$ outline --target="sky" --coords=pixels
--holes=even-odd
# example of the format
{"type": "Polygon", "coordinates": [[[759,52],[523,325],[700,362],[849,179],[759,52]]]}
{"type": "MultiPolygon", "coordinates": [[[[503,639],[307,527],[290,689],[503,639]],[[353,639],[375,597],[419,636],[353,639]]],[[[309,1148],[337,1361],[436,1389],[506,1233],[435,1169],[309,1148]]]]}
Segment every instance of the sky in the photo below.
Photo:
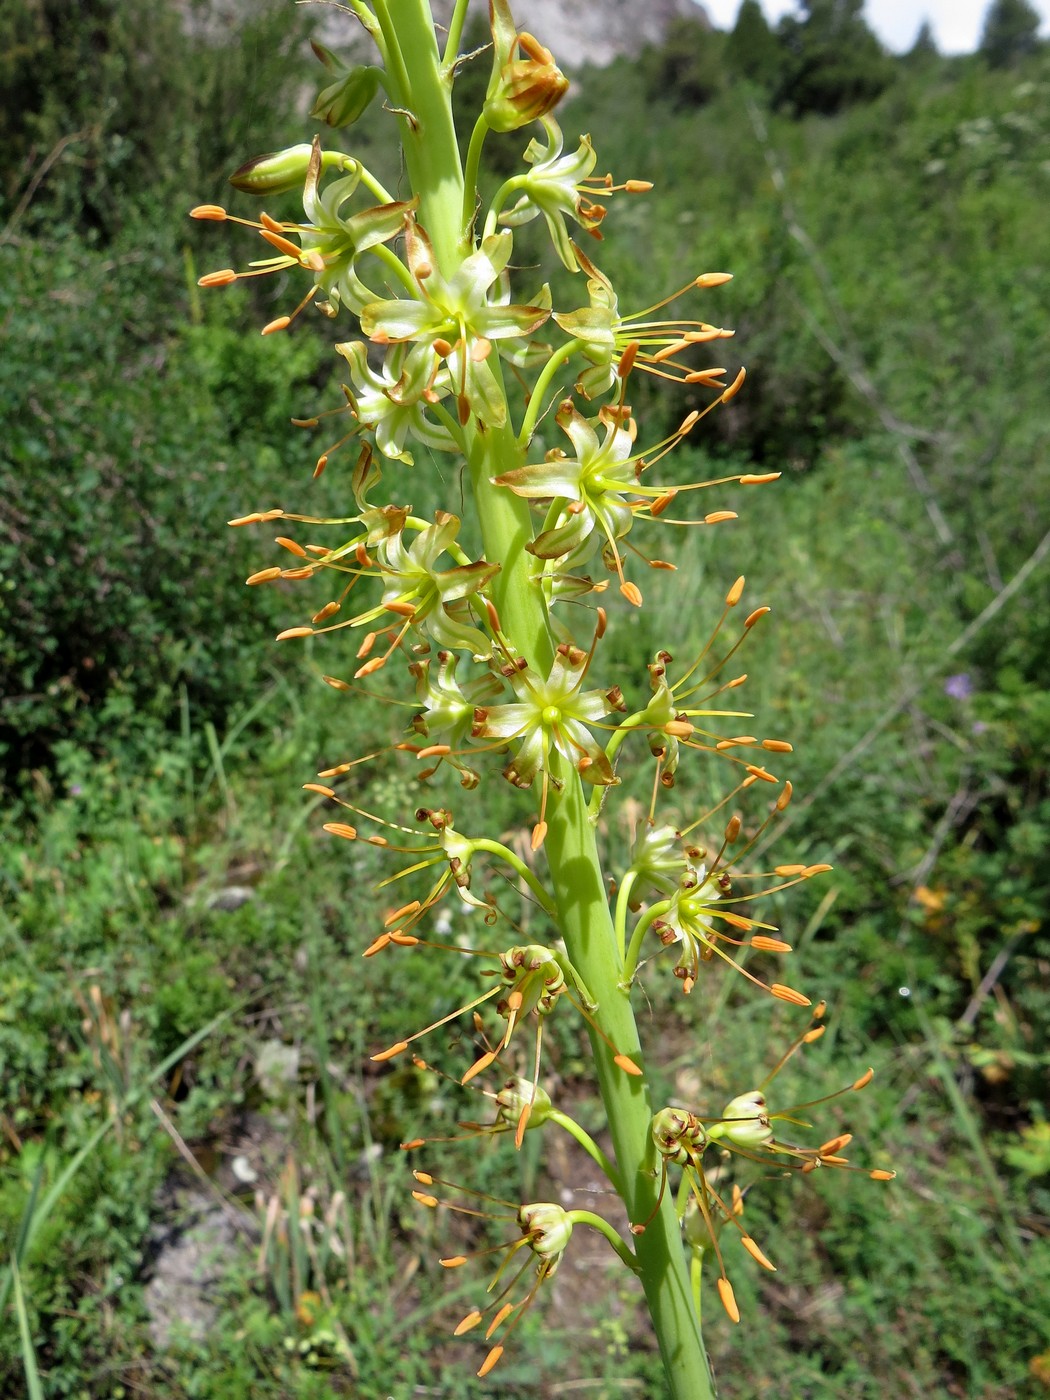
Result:
{"type": "MultiPolygon", "coordinates": [[[[938,48],[943,54],[973,52],[977,46],[990,0],[865,0],[865,17],[869,26],[892,52],[906,52],[912,45],[924,17],[930,21],[938,48]]],[[[730,30],[735,23],[740,0],[700,0],[715,27],[730,30]]],[[[759,0],[768,19],[773,22],[785,14],[800,12],[793,0],[759,0]]],[[[1045,36],[1050,28],[1050,0],[1028,0],[1043,18],[1042,32],[1045,36]]]]}

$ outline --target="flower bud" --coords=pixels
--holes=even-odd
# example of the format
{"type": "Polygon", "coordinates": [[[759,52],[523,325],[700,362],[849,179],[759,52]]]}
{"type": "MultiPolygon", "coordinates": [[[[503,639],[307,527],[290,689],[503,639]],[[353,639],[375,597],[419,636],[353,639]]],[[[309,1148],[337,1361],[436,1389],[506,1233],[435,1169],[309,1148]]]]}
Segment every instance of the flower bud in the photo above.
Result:
{"type": "MultiPolygon", "coordinates": [[[[285,193],[305,186],[313,151],[312,144],[302,143],[278,152],[265,154],[249,160],[228,178],[235,188],[248,193],[262,195],[285,193]]],[[[321,170],[333,166],[344,166],[349,160],[342,152],[320,152],[321,170]]]]}
{"type": "Polygon", "coordinates": [[[718,1126],[718,1137],[740,1147],[758,1147],[766,1145],[772,1140],[773,1134],[767,1113],[766,1097],[758,1090],[733,1098],[724,1109],[721,1122],[718,1126]]]}
{"type": "Polygon", "coordinates": [[[530,1108],[527,1123],[529,1128],[541,1125],[548,1117],[552,1109],[552,1101],[543,1088],[522,1077],[515,1077],[508,1080],[496,1097],[499,1120],[514,1126],[519,1122],[524,1109],[530,1108]]]}
{"type": "Polygon", "coordinates": [[[554,1203],[542,1202],[523,1205],[518,1212],[518,1222],[526,1236],[530,1247],[540,1258],[554,1260],[560,1257],[569,1243],[573,1229],[572,1221],[566,1210],[554,1203]]]}
{"type": "Polygon", "coordinates": [[[514,61],[502,67],[492,92],[485,102],[484,113],[490,128],[500,132],[514,131],[551,112],[568,90],[569,83],[554,61],[552,54],[528,34],[521,34],[518,41],[531,57],[514,61]]]}
{"type": "Polygon", "coordinates": [[[337,128],[351,125],[359,119],[372,101],[378,89],[380,74],[379,68],[364,66],[345,70],[335,81],[321,90],[311,111],[311,116],[324,121],[330,127],[337,128]]]}
{"type": "Polygon", "coordinates": [[[553,54],[528,33],[517,34],[507,0],[490,0],[490,21],[493,38],[494,55],[493,70],[486,96],[484,115],[491,129],[502,132],[513,131],[549,113],[563,97],[569,86],[568,81],[554,62],[553,54]],[[527,57],[519,60],[517,53],[520,47],[527,57]]]}

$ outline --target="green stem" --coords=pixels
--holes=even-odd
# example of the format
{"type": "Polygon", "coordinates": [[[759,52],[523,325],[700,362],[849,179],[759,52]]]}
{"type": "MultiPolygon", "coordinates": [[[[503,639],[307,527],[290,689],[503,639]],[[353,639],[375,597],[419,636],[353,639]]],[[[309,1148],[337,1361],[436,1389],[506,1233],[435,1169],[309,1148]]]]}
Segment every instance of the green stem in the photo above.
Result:
{"type": "Polygon", "coordinates": [[[631,892],[638,878],[637,872],[632,868],[624,876],[617,894],[614,924],[617,944],[620,954],[621,960],[625,959],[626,951],[626,924],[631,892]]]}
{"type": "MultiPolygon", "coordinates": [[[[638,712],[621,721],[616,727],[605,749],[606,755],[613,767],[620,747],[628,736],[636,730],[643,727],[646,719],[646,712],[638,712]]],[[[592,823],[596,823],[599,817],[605,793],[602,788],[596,787],[589,800],[589,813],[592,823]]]]}
{"type": "Polygon", "coordinates": [[[489,130],[488,123],[483,112],[478,117],[472,132],[467,153],[466,161],[462,223],[464,231],[471,228],[476,216],[478,185],[478,179],[482,149],[489,130]]]}
{"type": "Polygon", "coordinates": [[[347,157],[347,168],[349,174],[354,167],[358,171],[361,184],[373,195],[380,204],[395,203],[394,198],[374,175],[360,162],[351,157],[347,157]]]}
{"type": "Polygon", "coordinates": [[[570,1134],[599,1167],[619,1194],[621,1194],[620,1178],[615,1166],[608,1157],[584,1129],[568,1115],[557,1109],[550,1109],[547,1115],[548,1119],[557,1124],[570,1134]]]}
{"type": "Polygon", "coordinates": [[[443,59],[443,66],[447,69],[457,58],[468,7],[468,0],[456,0],[454,10],[450,20],[443,59]]]}
{"type": "Polygon", "coordinates": [[[386,50],[382,35],[374,15],[363,0],[345,0],[349,7],[375,42],[385,64],[386,58],[386,50]]]}
{"type": "Polygon", "coordinates": [[[500,187],[493,199],[486,216],[485,227],[485,233],[494,232],[498,217],[509,197],[518,189],[526,187],[527,183],[527,176],[518,175],[510,178],[500,187]]]}
{"type": "Polygon", "coordinates": [[[648,909],[639,919],[634,928],[624,964],[623,973],[623,985],[628,988],[633,981],[645,935],[654,921],[669,910],[670,901],[661,901],[648,909]]]}
{"type": "Polygon", "coordinates": [[[608,1241],[622,1261],[633,1271],[637,1273],[638,1265],[636,1257],[608,1221],[593,1212],[580,1209],[567,1212],[573,1224],[585,1224],[599,1231],[608,1241]]]}
{"type": "Polygon", "coordinates": [[[376,16],[385,44],[381,48],[384,58],[387,75],[400,92],[400,100],[403,105],[407,104],[412,89],[399,43],[398,30],[389,13],[386,0],[373,0],[376,16]]]}
{"type": "Polygon", "coordinates": [[[519,441],[523,447],[527,447],[531,438],[551,380],[561,365],[580,349],[582,343],[577,339],[572,339],[555,351],[550,357],[540,373],[533,388],[518,437],[519,441]]]}
{"type": "Polygon", "coordinates": [[[417,295],[417,286],[409,270],[393,250],[385,245],[378,245],[369,251],[397,278],[411,295],[417,295]]]}
{"type": "Polygon", "coordinates": [[[471,844],[475,850],[487,852],[500,858],[513,869],[528,887],[545,913],[556,920],[557,911],[549,895],[525,863],[511,850],[501,843],[485,838],[471,839],[471,844]]]}
{"type": "Polygon", "coordinates": [[[451,105],[451,84],[442,67],[428,0],[397,0],[397,26],[391,21],[385,0],[376,8],[388,45],[394,46],[398,37],[398,81],[402,88],[402,105],[409,110],[398,114],[404,156],[411,187],[420,199],[420,221],[428,233],[439,267],[447,279],[459,266],[464,181],[451,105]]]}

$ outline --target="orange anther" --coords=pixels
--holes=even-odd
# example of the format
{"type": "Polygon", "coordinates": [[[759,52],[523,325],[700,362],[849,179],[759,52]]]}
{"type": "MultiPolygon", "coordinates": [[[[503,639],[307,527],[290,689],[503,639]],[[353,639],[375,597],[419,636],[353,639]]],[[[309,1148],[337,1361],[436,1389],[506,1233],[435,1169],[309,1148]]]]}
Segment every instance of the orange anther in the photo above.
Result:
{"type": "Polygon", "coordinates": [[[746,376],[746,371],[742,366],[733,382],[721,395],[721,402],[724,404],[729,402],[739,391],[742,387],[746,376]]]}
{"type": "Polygon", "coordinates": [[[799,992],[782,984],[775,983],[770,986],[770,991],[774,996],[791,1004],[801,1006],[807,1006],[811,1004],[810,999],[799,992]]]}
{"type": "Polygon", "coordinates": [[[478,1378],[483,1378],[493,1369],[500,1359],[503,1353],[504,1349],[502,1345],[497,1345],[491,1349],[482,1365],[476,1373],[478,1378]]]}
{"type": "Polygon", "coordinates": [[[775,1272],[776,1268],[756,1243],[750,1236],[744,1235],[740,1239],[744,1247],[759,1264],[767,1270],[775,1272]]]}
{"type": "Polygon", "coordinates": [[[322,827],[326,832],[340,838],[353,841],[357,839],[357,830],[353,826],[346,823],[327,823],[322,827]]]}
{"type": "Polygon", "coordinates": [[[722,1277],[717,1280],[717,1286],[720,1299],[727,1314],[734,1323],[740,1323],[740,1315],[731,1284],[727,1278],[722,1277]]]}
{"type": "Polygon", "coordinates": [[[237,280],[238,274],[232,269],[227,268],[206,274],[198,279],[198,286],[205,288],[224,286],[229,285],[237,280]]]}

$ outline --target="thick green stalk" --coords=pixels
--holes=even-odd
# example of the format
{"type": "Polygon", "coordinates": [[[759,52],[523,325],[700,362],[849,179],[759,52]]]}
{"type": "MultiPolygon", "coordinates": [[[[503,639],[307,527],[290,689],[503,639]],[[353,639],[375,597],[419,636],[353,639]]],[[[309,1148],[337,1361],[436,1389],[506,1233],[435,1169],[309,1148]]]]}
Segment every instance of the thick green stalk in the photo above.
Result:
{"type": "MultiPolygon", "coordinates": [[[[613,1063],[614,1052],[624,1053],[641,1065],[638,1033],[628,993],[620,988],[621,961],[583,784],[571,765],[552,769],[561,786],[548,803],[545,851],[562,934],[569,956],[598,1003],[595,1019],[616,1050],[591,1033],[591,1044],[630,1221],[646,1221],[655,1208],[659,1180],[645,1168],[652,1113],[645,1077],[630,1076],[613,1063]]],[[[419,215],[444,275],[450,276],[465,251],[462,218],[464,183],[452,117],[449,85],[443,73],[427,0],[396,0],[396,25],[385,3],[376,8],[387,43],[400,51],[405,87],[400,100],[408,115],[400,117],[407,170],[420,203],[419,215]]],[[[538,562],[525,550],[533,534],[528,502],[492,485],[491,478],[522,464],[523,451],[509,422],[503,428],[468,429],[470,473],[487,557],[502,564],[491,590],[504,634],[533,667],[547,675],[555,654],[544,598],[533,580],[538,562]]],[[[711,1400],[710,1381],[674,1205],[669,1194],[635,1243],[641,1277],[674,1400],[711,1400]]]]}

